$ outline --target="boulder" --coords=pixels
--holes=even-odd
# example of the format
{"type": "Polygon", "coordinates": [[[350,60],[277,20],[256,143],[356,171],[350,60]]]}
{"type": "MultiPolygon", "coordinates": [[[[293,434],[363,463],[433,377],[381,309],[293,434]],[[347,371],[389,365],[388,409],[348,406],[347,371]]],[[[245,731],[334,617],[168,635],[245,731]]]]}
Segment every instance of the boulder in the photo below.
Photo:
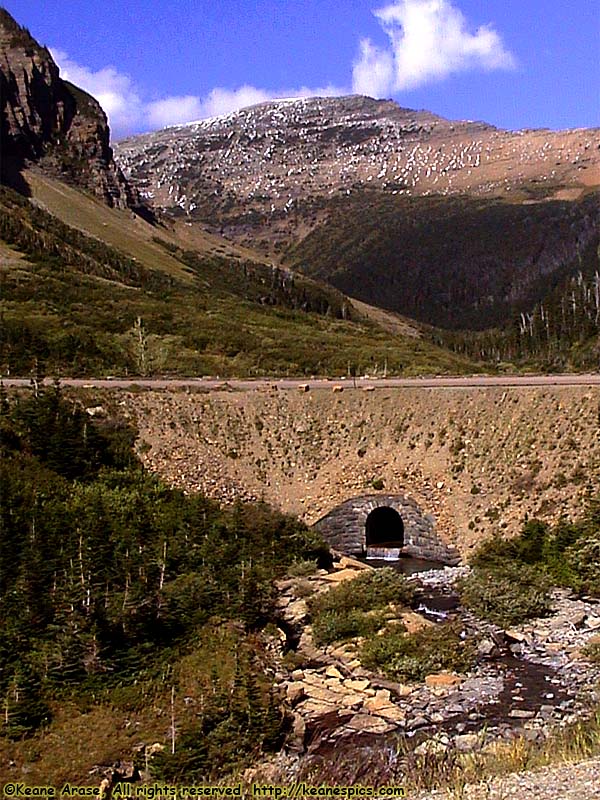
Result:
{"type": "Polygon", "coordinates": [[[354,570],[371,570],[374,568],[370,565],[348,556],[342,556],[339,562],[340,568],[344,569],[346,568],[350,568],[354,570]]]}
{"type": "Polygon", "coordinates": [[[316,660],[320,660],[322,657],[322,653],[315,647],[312,635],[312,629],[310,626],[306,626],[302,632],[298,646],[298,653],[309,661],[316,660]]]}
{"type": "Polygon", "coordinates": [[[363,705],[365,699],[365,695],[357,693],[347,693],[342,696],[340,701],[342,706],[348,708],[357,708],[363,705]]]}
{"type": "Polygon", "coordinates": [[[498,655],[499,651],[497,645],[490,639],[484,639],[478,644],[477,651],[478,655],[484,658],[492,658],[498,655]]]}
{"type": "Polygon", "coordinates": [[[356,692],[363,692],[370,687],[370,683],[368,679],[356,679],[348,678],[343,681],[344,687],[356,692]]]}
{"type": "Polygon", "coordinates": [[[330,678],[334,678],[339,680],[343,680],[344,675],[333,665],[331,665],[326,668],[325,675],[330,678]]]}
{"type": "Polygon", "coordinates": [[[392,722],[403,722],[406,718],[406,713],[398,707],[392,704],[385,705],[377,704],[373,709],[370,704],[374,698],[370,698],[363,704],[363,708],[376,716],[381,717],[392,722]]]}
{"type": "Polygon", "coordinates": [[[480,735],[472,733],[473,734],[463,734],[455,737],[454,742],[456,749],[460,752],[470,752],[480,747],[480,735]]]}
{"type": "Polygon", "coordinates": [[[442,754],[446,752],[448,748],[448,741],[444,739],[429,739],[417,746],[414,751],[416,755],[421,756],[442,754]]]}
{"type": "Polygon", "coordinates": [[[435,623],[427,619],[414,611],[404,611],[399,615],[398,619],[405,627],[408,634],[414,634],[424,629],[429,628],[435,625],[435,623]]]}
{"type": "Polygon", "coordinates": [[[304,752],[304,743],[306,728],[306,724],[302,716],[295,713],[291,732],[286,743],[288,750],[300,753],[304,752]]]}
{"type": "Polygon", "coordinates": [[[324,576],[325,580],[334,583],[340,583],[347,580],[351,580],[356,578],[358,573],[357,569],[347,568],[342,568],[344,569],[337,570],[324,576]]]}
{"type": "Polygon", "coordinates": [[[396,727],[393,724],[379,717],[375,717],[368,714],[358,713],[351,718],[345,726],[353,732],[368,734],[382,734],[390,732],[396,727]]]}
{"type": "Polygon", "coordinates": [[[427,675],[425,679],[425,684],[430,688],[450,688],[459,684],[463,681],[463,677],[455,673],[441,672],[442,673],[427,675]]]}
{"type": "Polygon", "coordinates": [[[306,695],[305,688],[302,683],[296,682],[287,684],[286,691],[287,698],[291,705],[294,706],[303,699],[306,695]]]}
{"type": "Polygon", "coordinates": [[[311,697],[299,704],[296,709],[304,718],[315,719],[330,713],[336,710],[337,703],[329,703],[315,699],[311,697]]]}
{"type": "Polygon", "coordinates": [[[511,643],[517,643],[519,644],[528,643],[529,639],[528,639],[527,635],[522,632],[512,629],[504,631],[504,635],[507,641],[511,643]]]}
{"type": "Polygon", "coordinates": [[[287,605],[284,611],[285,619],[292,624],[300,624],[308,617],[308,611],[306,601],[303,599],[296,599],[287,605]]]}

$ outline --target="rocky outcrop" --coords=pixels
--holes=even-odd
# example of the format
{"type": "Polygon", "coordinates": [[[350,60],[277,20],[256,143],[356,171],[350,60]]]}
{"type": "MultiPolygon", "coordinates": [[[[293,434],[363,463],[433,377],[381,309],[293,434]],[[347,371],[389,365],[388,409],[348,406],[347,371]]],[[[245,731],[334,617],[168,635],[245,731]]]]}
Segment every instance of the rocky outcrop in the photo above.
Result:
{"type": "Polygon", "coordinates": [[[45,171],[93,194],[112,207],[135,207],[138,203],[137,195],[130,187],[115,163],[109,141],[110,134],[106,116],[98,102],[84,91],[61,79],[59,70],[47,48],[43,47],[4,10],[0,8],[0,94],[1,98],[0,137],[2,144],[2,182],[18,186],[20,170],[26,165],[36,163],[45,171]]]}

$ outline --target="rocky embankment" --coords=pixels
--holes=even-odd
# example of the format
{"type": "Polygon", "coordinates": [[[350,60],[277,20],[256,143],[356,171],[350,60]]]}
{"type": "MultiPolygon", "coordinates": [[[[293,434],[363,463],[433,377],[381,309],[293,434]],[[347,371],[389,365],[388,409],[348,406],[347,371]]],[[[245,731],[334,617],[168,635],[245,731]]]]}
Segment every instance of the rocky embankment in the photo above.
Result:
{"type": "MultiPolygon", "coordinates": [[[[517,535],[526,516],[553,521],[563,515],[577,517],[591,488],[600,483],[600,391],[593,387],[557,387],[521,389],[383,389],[367,392],[347,386],[342,393],[324,390],[305,393],[289,390],[224,391],[207,393],[145,392],[121,394],[116,410],[138,425],[139,449],[146,466],[174,485],[191,492],[200,491],[221,501],[261,498],[312,523],[350,498],[375,492],[412,496],[423,511],[434,515],[438,534],[465,554],[489,535],[517,535]]],[[[106,394],[106,404],[115,403],[115,395],[106,394]]]]}
{"type": "Polygon", "coordinates": [[[275,650],[279,646],[279,670],[277,678],[293,715],[293,731],[288,744],[290,752],[323,755],[349,745],[367,746],[402,736],[418,753],[441,752],[451,747],[463,752],[482,748],[494,741],[522,736],[531,741],[543,740],[558,726],[563,726],[585,715],[591,702],[600,700],[600,668],[585,660],[580,651],[587,643],[600,640],[600,600],[578,599],[563,590],[554,591],[552,615],[506,631],[480,620],[460,607],[443,613],[427,606],[440,597],[451,598],[456,580],[468,572],[468,567],[448,568],[412,576],[421,597],[419,611],[406,608],[397,614],[409,634],[437,623],[432,620],[451,617],[461,622],[465,638],[478,640],[476,666],[465,675],[446,672],[426,676],[424,684],[402,684],[382,678],[361,666],[356,639],[342,645],[317,648],[313,642],[307,597],[357,577],[366,565],[343,556],[329,573],[323,570],[311,577],[279,581],[282,630],[279,642],[274,639],[275,650]],[[292,649],[299,666],[287,669],[284,652],[292,649]]]}

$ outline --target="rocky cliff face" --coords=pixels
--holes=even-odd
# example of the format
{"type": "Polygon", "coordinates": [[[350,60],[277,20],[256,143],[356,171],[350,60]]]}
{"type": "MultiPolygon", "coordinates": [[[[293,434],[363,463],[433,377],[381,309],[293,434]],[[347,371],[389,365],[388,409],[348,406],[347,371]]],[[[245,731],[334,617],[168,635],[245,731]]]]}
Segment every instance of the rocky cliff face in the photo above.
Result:
{"type": "Polygon", "coordinates": [[[60,78],[59,70],[47,49],[41,45],[4,10],[0,8],[0,140],[2,144],[2,181],[15,184],[23,165],[36,163],[46,171],[92,193],[111,206],[124,208],[137,205],[137,197],[114,162],[109,142],[109,129],[106,116],[97,101],[86,93],[60,78]]]}

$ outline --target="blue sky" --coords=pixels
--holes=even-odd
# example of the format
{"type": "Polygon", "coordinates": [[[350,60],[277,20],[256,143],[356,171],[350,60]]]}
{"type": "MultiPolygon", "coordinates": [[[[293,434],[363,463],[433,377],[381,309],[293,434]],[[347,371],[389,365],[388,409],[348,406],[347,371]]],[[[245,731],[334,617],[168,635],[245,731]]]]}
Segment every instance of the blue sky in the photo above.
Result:
{"type": "Polygon", "coordinates": [[[507,128],[545,127],[556,128],[600,126],[600,0],[365,0],[104,0],[93,3],[63,0],[4,0],[4,6],[42,42],[51,48],[64,76],[96,95],[108,112],[115,137],[221,113],[271,97],[294,95],[360,93],[393,98],[403,106],[428,109],[449,118],[483,120],[507,128]]]}

